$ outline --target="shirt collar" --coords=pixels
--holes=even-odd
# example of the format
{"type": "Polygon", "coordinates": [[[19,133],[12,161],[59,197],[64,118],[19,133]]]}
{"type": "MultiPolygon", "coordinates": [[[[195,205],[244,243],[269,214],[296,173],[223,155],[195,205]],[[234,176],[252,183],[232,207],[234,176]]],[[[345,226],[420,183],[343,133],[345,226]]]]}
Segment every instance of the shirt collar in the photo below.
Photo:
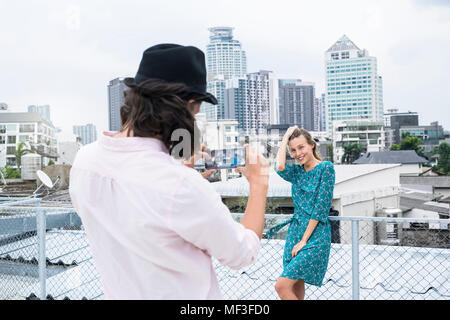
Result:
{"type": "Polygon", "coordinates": [[[100,146],[110,150],[116,151],[127,152],[145,151],[154,150],[160,152],[168,153],[168,150],[161,140],[155,138],[145,137],[136,137],[116,138],[112,137],[118,132],[114,131],[103,131],[100,137],[99,142],[100,146]]]}

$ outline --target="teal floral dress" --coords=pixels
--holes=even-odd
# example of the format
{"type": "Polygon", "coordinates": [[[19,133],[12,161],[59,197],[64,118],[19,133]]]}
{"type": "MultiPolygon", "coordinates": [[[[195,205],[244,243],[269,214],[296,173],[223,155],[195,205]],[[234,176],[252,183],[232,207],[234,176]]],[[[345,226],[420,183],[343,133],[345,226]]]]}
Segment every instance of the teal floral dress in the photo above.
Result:
{"type": "Polygon", "coordinates": [[[321,287],[327,269],[331,244],[331,230],[328,218],[331,206],[335,181],[335,172],[333,164],[328,161],[323,161],[307,172],[302,165],[294,164],[286,164],[285,171],[275,171],[285,180],[292,183],[292,197],[294,205],[294,213],[292,218],[276,226],[269,231],[268,238],[287,224],[290,224],[288,230],[283,257],[283,264],[284,270],[280,276],[295,280],[304,280],[306,283],[321,287]],[[306,245],[298,253],[293,259],[292,256],[292,249],[302,238],[310,219],[318,220],[319,222],[310,237],[306,245]]]}

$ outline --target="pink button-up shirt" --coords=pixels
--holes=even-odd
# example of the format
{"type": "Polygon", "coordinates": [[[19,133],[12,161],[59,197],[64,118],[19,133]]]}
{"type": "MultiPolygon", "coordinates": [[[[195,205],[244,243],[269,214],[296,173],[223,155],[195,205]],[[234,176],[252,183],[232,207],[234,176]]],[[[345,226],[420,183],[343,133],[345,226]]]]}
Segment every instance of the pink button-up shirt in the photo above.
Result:
{"type": "Polygon", "coordinates": [[[137,137],[113,138],[111,132],[104,132],[98,141],[79,150],[70,173],[70,196],[85,228],[96,268],[100,275],[106,299],[222,299],[211,259],[212,255],[221,263],[233,269],[239,269],[252,263],[255,259],[260,247],[259,237],[253,231],[234,221],[228,209],[212,186],[196,171],[183,165],[169,155],[163,143],[159,139],[137,137]]]}

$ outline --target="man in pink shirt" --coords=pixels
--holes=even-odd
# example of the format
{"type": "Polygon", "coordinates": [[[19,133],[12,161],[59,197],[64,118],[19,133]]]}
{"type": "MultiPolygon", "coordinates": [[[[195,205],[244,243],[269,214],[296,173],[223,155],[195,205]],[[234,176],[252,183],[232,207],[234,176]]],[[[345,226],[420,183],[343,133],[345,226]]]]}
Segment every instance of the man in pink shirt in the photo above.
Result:
{"type": "Polygon", "coordinates": [[[206,91],[206,70],[203,52],[194,47],[165,44],[150,47],[145,51],[135,78],[126,78],[125,83],[130,88],[126,93],[125,102],[121,109],[122,130],[118,132],[104,132],[98,141],[84,147],[78,152],[70,173],[70,193],[73,205],[81,218],[88,238],[95,265],[99,273],[106,299],[221,299],[222,297],[210,257],[214,257],[221,263],[233,269],[239,269],[254,262],[258,253],[264,224],[264,214],[268,184],[268,164],[265,158],[247,146],[247,166],[236,169],[248,179],[250,190],[246,211],[240,223],[233,220],[229,210],[223,203],[219,195],[205,178],[198,172],[171,155],[179,142],[172,139],[175,129],[188,133],[190,150],[181,156],[188,159],[201,151],[197,138],[194,116],[199,110],[202,101],[218,104],[216,98],[206,91]]]}

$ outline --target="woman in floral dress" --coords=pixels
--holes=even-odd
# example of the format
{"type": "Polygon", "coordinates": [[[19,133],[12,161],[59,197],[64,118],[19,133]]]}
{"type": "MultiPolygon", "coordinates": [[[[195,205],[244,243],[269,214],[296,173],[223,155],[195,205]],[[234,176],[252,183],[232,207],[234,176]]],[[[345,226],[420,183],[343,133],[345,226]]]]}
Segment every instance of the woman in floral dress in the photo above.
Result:
{"type": "Polygon", "coordinates": [[[332,162],[322,160],[317,151],[317,146],[308,131],[295,126],[289,128],[283,138],[282,143],[277,155],[277,160],[275,164],[275,170],[283,179],[292,183],[292,197],[294,204],[294,214],[292,218],[276,227],[277,230],[271,230],[272,234],[287,224],[289,225],[283,256],[283,271],[276,283],[275,288],[281,299],[296,299],[303,300],[305,295],[305,282],[312,285],[321,286],[327,269],[331,244],[331,230],[328,218],[332,200],[335,181],[335,171],[332,162]],[[286,151],[287,147],[294,161],[286,164],[286,151]]]}

